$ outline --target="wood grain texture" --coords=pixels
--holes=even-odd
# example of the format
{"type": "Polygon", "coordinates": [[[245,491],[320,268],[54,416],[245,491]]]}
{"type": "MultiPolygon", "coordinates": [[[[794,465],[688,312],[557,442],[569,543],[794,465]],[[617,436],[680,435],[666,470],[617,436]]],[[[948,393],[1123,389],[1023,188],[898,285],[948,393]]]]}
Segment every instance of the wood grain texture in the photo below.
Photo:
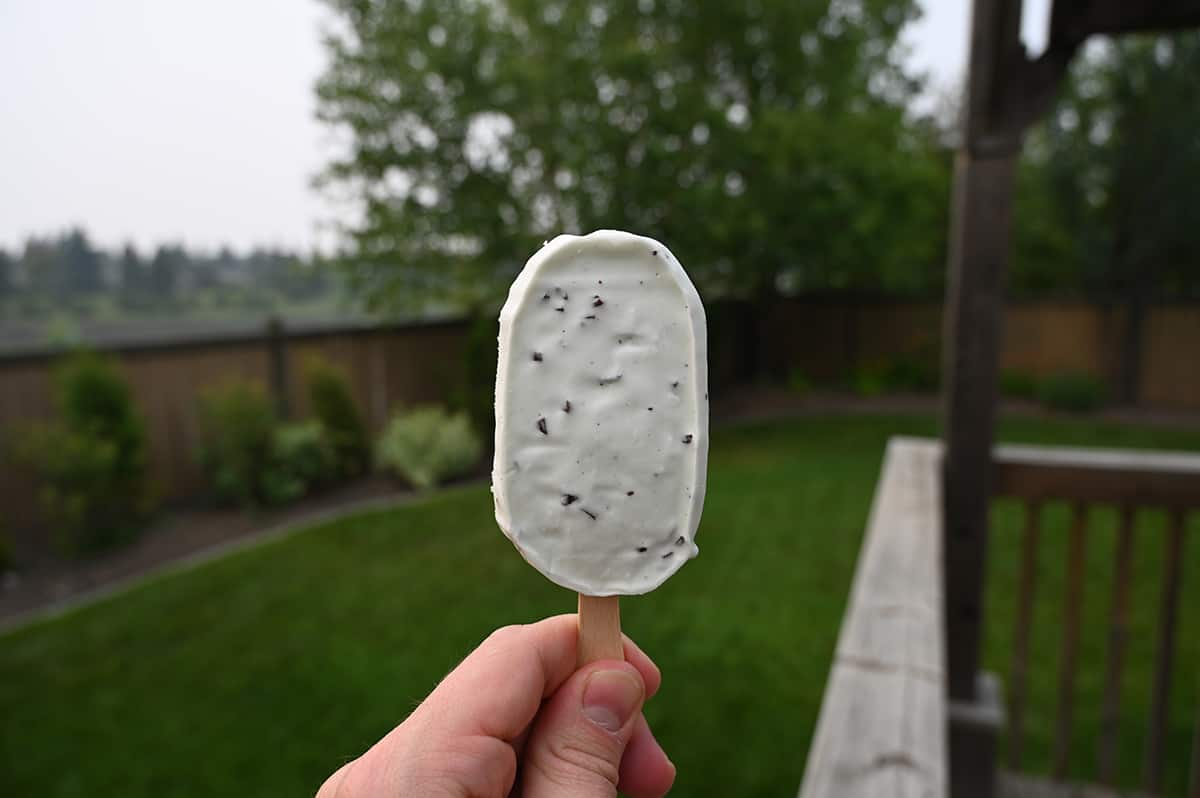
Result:
{"type": "Polygon", "coordinates": [[[1032,500],[1057,499],[1075,502],[1114,504],[1124,506],[1157,506],[1179,509],[1200,507],[1200,455],[1093,448],[1008,445],[996,447],[994,454],[994,492],[1000,496],[1010,496],[1032,500]]]}
{"type": "Polygon", "coordinates": [[[1052,771],[1053,777],[1060,780],[1065,777],[1071,749],[1074,700],[1074,688],[1077,666],[1080,620],[1083,590],[1083,570],[1086,554],[1086,534],[1087,508],[1077,504],[1073,509],[1072,523],[1069,542],[1062,642],[1059,660],[1058,687],[1058,705],[1052,771]]]}
{"type": "Polygon", "coordinates": [[[1114,576],[1105,682],[1104,701],[1101,716],[1101,734],[1097,755],[1097,771],[1102,784],[1112,786],[1116,779],[1116,765],[1119,743],[1120,700],[1125,648],[1128,635],[1129,592],[1132,564],[1132,540],[1134,513],[1131,508],[1123,508],[1114,555],[1114,576]]]}
{"type": "Polygon", "coordinates": [[[1019,768],[1022,755],[1024,716],[1029,648],[1034,598],[1036,590],[1037,562],[1040,534],[1040,519],[1041,505],[1035,501],[1026,504],[1026,521],[1023,533],[1018,609],[1014,632],[1014,641],[1009,690],[1010,694],[1008,735],[1007,746],[1009,765],[1014,768],[1019,768]]]}
{"type": "Polygon", "coordinates": [[[577,660],[580,667],[599,660],[623,660],[624,656],[619,607],[619,596],[595,597],[580,594],[578,604],[578,619],[579,635],[577,660]]]}
{"type": "Polygon", "coordinates": [[[1145,756],[1144,787],[1148,793],[1161,794],[1162,788],[1165,741],[1170,710],[1170,696],[1181,581],[1181,564],[1185,519],[1182,512],[1172,513],[1164,554],[1164,575],[1161,591],[1159,611],[1159,625],[1151,708],[1145,756]]]}
{"type": "Polygon", "coordinates": [[[940,446],[930,441],[894,437],[888,446],[849,600],[800,791],[801,798],[864,798],[868,796],[943,798],[947,795],[947,765],[944,619],[942,610],[941,545],[940,446]]]}

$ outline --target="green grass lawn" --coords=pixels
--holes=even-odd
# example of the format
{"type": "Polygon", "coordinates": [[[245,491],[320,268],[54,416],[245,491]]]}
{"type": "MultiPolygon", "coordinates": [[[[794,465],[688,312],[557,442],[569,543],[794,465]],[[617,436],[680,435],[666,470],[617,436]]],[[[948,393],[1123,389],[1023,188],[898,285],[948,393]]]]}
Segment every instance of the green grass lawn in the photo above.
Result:
{"type": "MultiPolygon", "coordinates": [[[[402,508],[359,515],[154,583],[55,620],[0,637],[0,794],[50,796],[304,795],[313,793],[323,777],[395,725],[447,670],[494,627],[572,610],[575,597],[547,582],[524,563],[495,527],[485,486],[450,491],[402,508]]],[[[885,442],[890,434],[933,434],[935,422],[925,417],[829,417],[720,429],[713,436],[709,496],[698,541],[702,554],[653,595],[623,601],[624,626],[661,665],[666,681],[646,712],[679,769],[676,795],[793,796],[800,778],[885,442]]],[[[1044,535],[1041,605],[1038,613],[1028,762],[1037,769],[1048,763],[1063,548],[1060,517],[1044,535]]],[[[1105,526],[1089,548],[1086,634],[1077,715],[1080,728],[1075,765],[1081,775],[1092,773],[1112,532],[1105,526]]],[[[1200,656],[1195,610],[1200,608],[1200,542],[1194,533],[1188,546],[1168,773],[1178,793],[1185,773],[1200,656]]],[[[1002,425],[1007,440],[1200,449],[1200,432],[1131,429],[1094,423],[1018,419],[1002,425]]],[[[1139,538],[1127,707],[1145,714],[1159,549],[1149,527],[1139,538]]],[[[1001,506],[994,538],[987,660],[1006,671],[1020,516],[1001,506]]],[[[1140,753],[1141,726],[1131,717],[1123,740],[1129,777],[1140,753]]]]}

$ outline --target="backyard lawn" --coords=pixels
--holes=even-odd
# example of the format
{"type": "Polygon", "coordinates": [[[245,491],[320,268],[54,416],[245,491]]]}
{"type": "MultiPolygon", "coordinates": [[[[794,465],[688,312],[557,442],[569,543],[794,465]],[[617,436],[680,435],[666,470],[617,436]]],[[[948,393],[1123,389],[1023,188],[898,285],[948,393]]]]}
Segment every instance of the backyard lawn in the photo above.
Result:
{"type": "MultiPolygon", "coordinates": [[[[575,597],[550,584],[526,565],[494,526],[489,491],[483,486],[455,489],[404,507],[358,515],[150,584],[72,614],[0,637],[0,794],[51,796],[307,795],[326,775],[395,725],[457,660],[496,626],[572,610],[575,597]]],[[[623,601],[624,628],[658,661],[665,685],[646,713],[679,770],[676,794],[687,796],[793,796],[797,790],[886,438],[892,434],[933,434],[936,424],[928,418],[838,416],[717,429],[713,439],[709,496],[698,540],[702,554],[653,595],[623,601]]],[[[1027,762],[1033,770],[1048,767],[1064,546],[1065,510],[1053,507],[1044,542],[1035,645],[1027,762]]],[[[1133,779],[1140,753],[1151,662],[1161,545],[1151,516],[1138,538],[1126,701],[1130,716],[1123,731],[1123,773],[1133,779]]],[[[1079,727],[1073,764],[1081,776],[1093,772],[1113,535],[1108,515],[1089,545],[1086,618],[1076,715],[1079,727]]],[[[1168,769],[1172,790],[1182,793],[1200,668],[1200,541],[1195,518],[1187,546],[1168,769]]],[[[1200,450],[1200,431],[1142,430],[1084,421],[1009,419],[1002,437],[1022,441],[1200,450]]],[[[1011,635],[1020,517],[1015,507],[999,506],[993,541],[987,659],[1006,674],[1011,635]]]]}

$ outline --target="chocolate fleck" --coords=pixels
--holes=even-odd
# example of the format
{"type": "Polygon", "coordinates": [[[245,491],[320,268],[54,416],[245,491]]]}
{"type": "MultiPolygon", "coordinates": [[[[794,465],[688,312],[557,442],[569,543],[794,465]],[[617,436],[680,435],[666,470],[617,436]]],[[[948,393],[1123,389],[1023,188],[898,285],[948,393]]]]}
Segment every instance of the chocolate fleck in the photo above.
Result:
{"type": "Polygon", "coordinates": [[[597,520],[597,515],[585,508],[580,507],[580,510],[586,515],[593,520],[597,520]]]}
{"type": "Polygon", "coordinates": [[[651,255],[653,256],[657,256],[658,253],[657,250],[652,250],[651,255]]]}
{"type": "Polygon", "coordinates": [[[644,553],[648,551],[648,548],[644,546],[640,546],[636,548],[639,553],[644,553]]]}
{"type": "Polygon", "coordinates": [[[626,494],[628,496],[633,496],[635,492],[633,490],[629,490],[626,494]]]}
{"type": "Polygon", "coordinates": [[[592,304],[593,307],[598,307],[604,305],[604,301],[598,296],[594,296],[592,304]]]}
{"type": "Polygon", "coordinates": [[[550,293],[546,292],[541,299],[541,301],[548,301],[550,298],[550,293]]]}
{"type": "Polygon", "coordinates": [[[571,413],[571,404],[569,400],[565,400],[562,408],[565,413],[571,413]]]}
{"type": "Polygon", "coordinates": [[[671,558],[669,557],[673,556],[673,552],[669,551],[667,553],[663,554],[661,558],[664,559],[671,558]]]}
{"type": "Polygon", "coordinates": [[[555,310],[557,312],[561,312],[559,313],[565,312],[565,308],[563,307],[556,307],[555,310]]]}
{"type": "Polygon", "coordinates": [[[685,444],[690,444],[693,439],[693,434],[687,434],[683,436],[682,441],[685,444]]]}
{"type": "Polygon", "coordinates": [[[595,315],[590,314],[585,316],[584,317],[585,320],[594,320],[598,317],[595,315]]]}
{"type": "Polygon", "coordinates": [[[544,435],[548,435],[547,424],[545,418],[538,418],[536,425],[538,430],[544,435]]]}
{"type": "Polygon", "coordinates": [[[679,381],[674,381],[671,383],[671,387],[673,390],[678,389],[679,383],[679,381]]]}
{"type": "Polygon", "coordinates": [[[654,408],[652,407],[647,407],[648,411],[653,412],[654,408]]]}
{"type": "Polygon", "coordinates": [[[567,506],[577,501],[579,497],[575,495],[567,493],[562,495],[561,502],[563,506],[567,506]]]}
{"type": "Polygon", "coordinates": [[[684,536],[679,536],[676,541],[676,545],[681,546],[685,544],[686,540],[684,536]]]}
{"type": "Polygon", "coordinates": [[[538,352],[534,352],[532,355],[532,360],[536,362],[543,362],[543,357],[542,353],[538,352]]]}

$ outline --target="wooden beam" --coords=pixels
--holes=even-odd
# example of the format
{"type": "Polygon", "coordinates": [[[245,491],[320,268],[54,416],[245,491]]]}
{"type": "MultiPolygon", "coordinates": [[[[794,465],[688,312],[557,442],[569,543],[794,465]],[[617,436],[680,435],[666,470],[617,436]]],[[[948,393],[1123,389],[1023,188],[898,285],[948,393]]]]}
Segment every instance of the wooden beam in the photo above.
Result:
{"type": "Polygon", "coordinates": [[[940,447],[933,441],[894,438],[888,445],[837,646],[808,757],[800,798],[873,798],[885,795],[900,798],[947,798],[946,713],[940,557],[941,534],[938,468],[940,447]]]}
{"type": "Polygon", "coordinates": [[[996,495],[1040,501],[1055,499],[1092,504],[1114,504],[1122,506],[1153,506],[1179,509],[1200,508],[1200,455],[1179,453],[1073,447],[1051,447],[1024,445],[997,446],[994,455],[995,478],[994,489],[996,495]]]}
{"type": "Polygon", "coordinates": [[[1135,3],[1128,0],[1075,0],[1074,2],[1059,0],[1055,4],[1049,40],[1051,44],[1061,41],[1081,42],[1088,36],[1095,34],[1116,34],[1157,31],[1169,31],[1200,27],[1200,0],[1139,0],[1135,3]]]}
{"type": "Polygon", "coordinates": [[[946,451],[944,466],[945,570],[949,651],[949,678],[951,698],[969,700],[974,697],[983,614],[982,601],[988,531],[988,505],[991,495],[990,474],[1002,320],[1004,273],[1008,255],[1014,164],[1013,156],[978,160],[960,153],[956,174],[954,233],[951,246],[951,270],[944,319],[944,372],[947,380],[943,392],[946,451]]]}

